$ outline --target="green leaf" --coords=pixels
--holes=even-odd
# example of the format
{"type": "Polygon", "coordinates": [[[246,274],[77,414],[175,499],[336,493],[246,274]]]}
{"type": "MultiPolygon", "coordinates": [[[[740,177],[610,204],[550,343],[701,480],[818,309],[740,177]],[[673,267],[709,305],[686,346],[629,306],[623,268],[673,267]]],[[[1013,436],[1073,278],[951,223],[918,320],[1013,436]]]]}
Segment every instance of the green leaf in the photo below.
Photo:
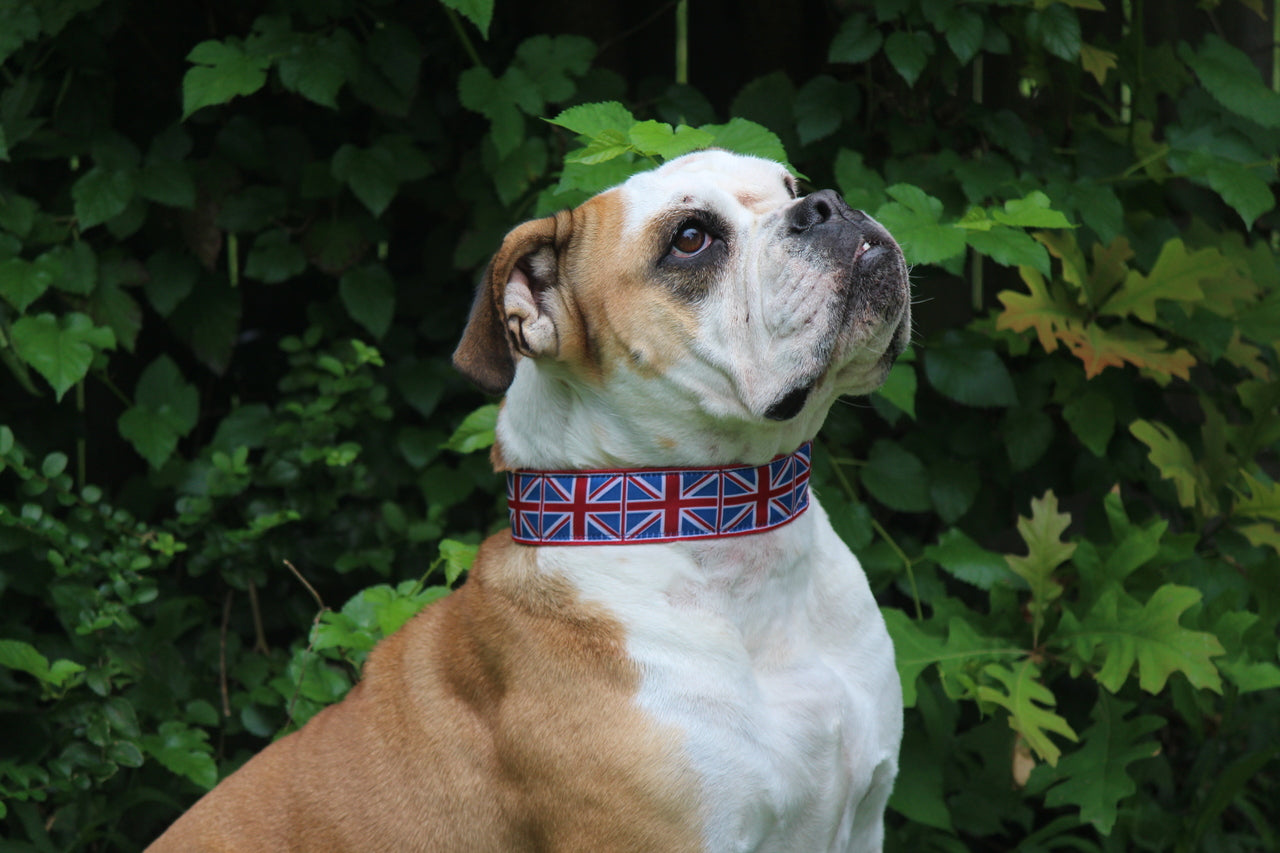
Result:
{"type": "Polygon", "coordinates": [[[898,409],[915,418],[915,400],[917,389],[917,378],[914,365],[900,359],[891,369],[884,382],[876,393],[898,409]]]}
{"type": "Polygon", "coordinates": [[[939,538],[937,544],[925,547],[924,556],[938,563],[947,573],[960,580],[984,590],[990,590],[998,584],[1013,586],[1019,585],[1018,579],[1011,571],[1004,557],[982,547],[957,527],[945,531],[939,538]]]}
{"type": "Polygon", "coordinates": [[[987,230],[970,230],[963,239],[977,252],[1004,266],[1012,267],[1029,266],[1046,276],[1050,275],[1051,270],[1049,256],[1046,248],[1022,231],[999,225],[995,225],[987,230]]]}
{"type": "Polygon", "coordinates": [[[1188,252],[1182,240],[1175,237],[1164,245],[1149,275],[1131,269],[1124,279],[1123,284],[1101,307],[1101,313],[1116,316],[1133,315],[1148,323],[1155,323],[1157,318],[1156,302],[1162,299],[1192,303],[1201,302],[1205,298],[1200,282],[1223,276],[1231,270],[1231,265],[1217,249],[1209,248],[1188,252]]]}
{"type": "Polygon", "coordinates": [[[445,562],[446,583],[451,587],[461,575],[469,570],[473,564],[479,549],[478,545],[467,544],[451,539],[445,539],[440,542],[440,556],[445,562]]]}
{"type": "Polygon", "coordinates": [[[1079,808],[1081,820],[1090,823],[1103,835],[1110,835],[1117,819],[1119,803],[1137,792],[1137,786],[1128,771],[1129,764],[1159,755],[1161,744],[1148,736],[1166,725],[1165,720],[1158,716],[1146,715],[1125,719],[1137,705],[1101,693],[1091,713],[1093,724],[1082,733],[1080,748],[1068,754],[1058,764],[1053,775],[1059,780],[1046,792],[1045,805],[1052,808],[1072,804],[1079,808]]]}
{"type": "Polygon", "coordinates": [[[879,51],[884,40],[879,30],[871,24],[867,16],[860,13],[847,18],[843,23],[830,44],[828,56],[828,62],[859,64],[867,61],[879,51]]]}
{"type": "Polygon", "coordinates": [[[146,199],[173,207],[188,209],[194,208],[196,199],[196,189],[190,168],[187,163],[164,159],[154,159],[145,165],[137,175],[136,184],[137,194],[146,199]]]}
{"type": "MultiPolygon", "coordinates": [[[[563,102],[571,98],[576,89],[572,78],[581,77],[589,71],[596,52],[596,46],[590,39],[577,35],[538,35],[526,39],[517,47],[516,56],[521,70],[527,75],[542,101],[553,103],[563,102]]],[[[530,112],[541,113],[540,107],[530,112]]]]}
{"type": "Polygon", "coordinates": [[[980,701],[992,703],[1005,708],[1009,715],[1009,726],[1023,736],[1030,748],[1051,765],[1057,765],[1061,750],[1048,736],[1052,732],[1074,742],[1079,739],[1065,718],[1050,710],[1056,706],[1056,697],[1039,679],[1039,670],[1030,657],[1012,668],[998,663],[987,664],[982,673],[999,684],[999,688],[987,685],[978,687],[977,697],[980,701]]]}
{"type": "Polygon", "coordinates": [[[966,232],[950,224],[939,224],[943,208],[942,202],[913,185],[899,183],[889,187],[885,192],[895,200],[881,206],[875,213],[875,218],[895,236],[910,264],[936,264],[961,256],[965,250],[966,232]]]}
{"type": "Polygon", "coordinates": [[[873,169],[865,165],[862,154],[841,148],[837,155],[834,168],[836,181],[847,203],[855,209],[868,210],[875,210],[884,205],[887,200],[885,180],[873,169]]]}
{"type": "Polygon", "coordinates": [[[1017,395],[1011,375],[995,351],[951,333],[936,344],[926,349],[924,355],[925,371],[930,384],[941,394],[965,405],[983,407],[1009,407],[1017,404],[1017,395]]]}
{"type": "Polygon", "coordinates": [[[1143,605],[1115,585],[1109,586],[1082,621],[1066,610],[1053,641],[1068,645],[1080,661],[1088,663],[1102,662],[1095,678],[1109,691],[1118,693],[1136,665],[1141,689],[1154,695],[1164,690],[1168,677],[1175,672],[1182,672],[1193,686],[1221,693],[1221,677],[1211,658],[1225,654],[1223,646],[1212,634],[1183,628],[1180,624],[1180,615],[1200,601],[1202,593],[1192,588],[1168,584],[1158,588],[1143,605]]]}
{"type": "Polygon", "coordinates": [[[43,683],[48,684],[56,688],[63,686],[72,675],[84,671],[84,666],[66,659],[59,659],[50,665],[48,659],[33,646],[25,642],[9,639],[0,639],[0,666],[28,673],[43,683]]]}
{"type": "Polygon", "coordinates": [[[562,127],[576,134],[590,138],[596,137],[607,130],[615,130],[626,136],[637,123],[633,115],[620,102],[605,102],[581,104],[561,112],[555,118],[546,120],[552,124],[562,127]]]}
{"type": "Polygon", "coordinates": [[[1097,457],[1104,457],[1116,423],[1115,407],[1110,397],[1102,392],[1087,390],[1077,398],[1073,399],[1063,406],[1063,416],[1077,438],[1097,457]]]}
{"type": "Polygon", "coordinates": [[[191,292],[199,276],[199,268],[192,256],[171,248],[162,248],[150,257],[147,262],[148,276],[144,285],[144,290],[151,305],[161,316],[168,317],[174,310],[191,292]]]}
{"type": "Polygon", "coordinates": [[[1164,424],[1140,419],[1130,424],[1130,432],[1150,448],[1148,458],[1159,471],[1162,478],[1172,480],[1176,489],[1179,505],[1190,508],[1195,507],[1198,502],[1205,506],[1210,506],[1215,502],[1209,486],[1208,475],[1198,463],[1190,448],[1178,438],[1171,428],[1164,424]]]}
{"type": "Polygon", "coordinates": [[[189,434],[198,422],[199,408],[199,395],[195,387],[186,382],[176,364],[167,356],[159,356],[142,372],[135,390],[135,405],[123,412],[116,423],[120,433],[154,468],[161,468],[175,450],[179,439],[189,434]]]}
{"type": "MultiPolygon", "coordinates": [[[[623,141],[631,143],[625,150],[629,150],[632,144],[641,154],[660,157],[665,160],[673,159],[689,152],[710,146],[714,139],[713,135],[705,131],[683,125],[676,129],[667,124],[655,121],[646,121],[635,124],[623,141]]],[[[610,134],[607,132],[597,139],[607,138],[610,134]]]]}
{"type": "Polygon", "coordinates": [[[884,44],[884,51],[891,64],[898,73],[911,87],[918,80],[935,48],[933,38],[929,33],[923,30],[910,31],[896,30],[888,36],[884,44]]]}
{"type": "Polygon", "coordinates": [[[892,441],[882,439],[872,445],[867,461],[860,473],[861,482],[872,496],[885,505],[893,509],[905,512],[927,512],[931,507],[928,479],[925,467],[918,457],[892,441]]]}
{"type": "Polygon", "coordinates": [[[72,385],[84,378],[90,368],[95,351],[116,348],[115,336],[109,328],[95,326],[89,317],[81,313],[71,313],[59,318],[47,312],[39,315],[21,317],[13,325],[10,333],[13,344],[20,358],[44,377],[53,388],[59,401],[72,385]]]}
{"type": "Polygon", "coordinates": [[[1027,13],[1026,30],[1029,37],[1043,45],[1048,52],[1068,62],[1074,63],[1079,55],[1082,42],[1080,23],[1074,10],[1060,3],[1055,3],[1042,10],[1033,10],[1027,13]]]}
{"type": "Polygon", "coordinates": [[[941,638],[925,632],[920,625],[900,609],[884,607],[881,611],[894,646],[895,660],[901,683],[905,708],[915,707],[917,700],[916,682],[921,672],[938,661],[944,653],[945,642],[941,638]]]}
{"type": "Polygon", "coordinates": [[[244,268],[244,276],[269,284],[283,282],[303,272],[306,267],[306,258],[301,248],[290,240],[288,231],[282,228],[277,228],[262,233],[258,235],[246,257],[244,268]]]}
{"type": "Polygon", "coordinates": [[[81,230],[85,230],[115,217],[124,212],[135,193],[135,173],[131,170],[108,169],[101,166],[95,166],[78,179],[71,189],[75,216],[81,230]]]}
{"type": "Polygon", "coordinates": [[[230,38],[226,41],[208,40],[196,45],[185,58],[195,65],[183,77],[183,121],[200,108],[227,103],[237,96],[253,94],[265,84],[270,60],[267,56],[249,55],[239,41],[230,38]]]}
{"type": "Polygon", "coordinates": [[[376,339],[381,339],[389,329],[393,320],[396,301],[395,282],[382,264],[369,264],[349,271],[341,277],[339,285],[340,297],[349,315],[367,330],[376,339]]]}
{"type": "Polygon", "coordinates": [[[1077,548],[1076,544],[1063,542],[1060,537],[1072,521],[1068,513],[1059,513],[1056,495],[1049,489],[1042,498],[1031,500],[1032,514],[1030,518],[1019,516],[1017,529],[1028,549],[1027,556],[1006,555],[1005,559],[1012,570],[1027,582],[1031,592],[1031,600],[1028,607],[1033,619],[1033,636],[1037,643],[1049,606],[1062,594],[1063,586],[1053,575],[1060,565],[1070,559],[1077,548]]]}
{"type": "Polygon", "coordinates": [[[277,62],[277,70],[281,83],[288,89],[301,95],[314,103],[337,110],[337,96],[342,86],[359,73],[359,61],[356,55],[357,46],[347,30],[339,28],[331,35],[310,39],[296,45],[277,62]]]}
{"type": "Polygon", "coordinates": [[[494,0],[439,0],[442,4],[464,16],[475,25],[483,37],[487,39],[494,8],[494,0]]]}
{"type": "Polygon", "coordinates": [[[783,144],[776,134],[759,124],[736,116],[724,125],[704,125],[699,129],[710,133],[714,136],[713,145],[741,154],[759,157],[785,164],[789,163],[783,144]]]}
{"type": "Polygon", "coordinates": [[[42,463],[41,472],[44,477],[52,479],[61,474],[66,468],[68,462],[68,458],[64,453],[58,452],[54,452],[47,455],[42,463]]]}
{"type": "Polygon", "coordinates": [[[189,779],[204,790],[212,788],[217,782],[217,768],[212,755],[212,749],[208,742],[208,734],[202,729],[190,727],[183,722],[169,720],[161,723],[156,734],[143,736],[138,743],[141,747],[170,771],[189,779]]]}
{"type": "Polygon", "coordinates": [[[1276,198],[1268,184],[1267,174],[1226,159],[1198,153],[1188,159],[1188,172],[1209,185],[1243,220],[1245,228],[1249,229],[1258,218],[1276,207],[1276,198]]]}
{"type": "Polygon", "coordinates": [[[394,197],[398,189],[399,179],[393,154],[384,147],[376,145],[367,149],[362,149],[350,144],[345,144],[336,151],[330,164],[333,176],[349,186],[357,197],[376,216],[380,216],[394,197]]]}
{"type": "Polygon", "coordinates": [[[495,404],[488,404],[473,411],[467,416],[443,446],[458,453],[466,454],[491,446],[495,439],[494,432],[499,406],[495,404]]]}
{"type": "Polygon", "coordinates": [[[857,89],[839,81],[828,75],[819,75],[802,86],[797,93],[794,104],[796,130],[802,145],[807,145],[813,142],[830,136],[837,131],[847,115],[856,114],[859,98],[857,89]]]}
{"type": "Polygon", "coordinates": [[[972,9],[957,5],[949,7],[941,20],[934,24],[939,32],[944,35],[951,50],[962,66],[967,64],[975,57],[982,46],[984,37],[984,19],[972,9]]]}
{"type": "Polygon", "coordinates": [[[1016,407],[1008,409],[1001,420],[1000,431],[1011,468],[1015,472],[1025,471],[1041,459],[1050,446],[1054,437],[1055,426],[1051,418],[1040,408],[1016,407]]]}
{"type": "Polygon", "coordinates": [[[1268,88],[1262,80],[1258,70],[1249,56],[1215,34],[1208,34],[1199,50],[1194,53],[1186,42],[1179,42],[1178,54],[1194,71],[1210,95],[1229,110],[1268,128],[1280,127],[1280,95],[1268,88]]]}
{"type": "Polygon", "coordinates": [[[992,210],[992,217],[996,222],[1006,225],[1025,228],[1049,228],[1058,229],[1074,227],[1064,214],[1052,208],[1050,198],[1044,193],[1037,190],[1020,199],[1011,199],[1005,202],[1002,209],[992,210]]]}
{"type": "Polygon", "coordinates": [[[55,266],[47,263],[32,262],[19,258],[10,258],[0,263],[0,294],[19,314],[46,292],[56,278],[55,266]]]}

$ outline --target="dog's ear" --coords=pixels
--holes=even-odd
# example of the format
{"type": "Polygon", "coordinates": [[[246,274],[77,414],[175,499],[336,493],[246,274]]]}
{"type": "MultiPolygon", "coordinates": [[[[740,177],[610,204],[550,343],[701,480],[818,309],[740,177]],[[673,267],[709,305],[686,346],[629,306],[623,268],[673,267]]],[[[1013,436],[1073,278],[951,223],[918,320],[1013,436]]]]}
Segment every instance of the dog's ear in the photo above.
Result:
{"type": "Polygon", "coordinates": [[[455,367],[484,391],[496,395],[506,391],[514,377],[516,354],[534,357],[556,354],[560,346],[556,329],[540,298],[541,293],[555,284],[558,273],[558,256],[571,231],[571,215],[564,213],[524,223],[509,233],[490,263],[478,287],[468,323],[452,358],[455,367]]]}

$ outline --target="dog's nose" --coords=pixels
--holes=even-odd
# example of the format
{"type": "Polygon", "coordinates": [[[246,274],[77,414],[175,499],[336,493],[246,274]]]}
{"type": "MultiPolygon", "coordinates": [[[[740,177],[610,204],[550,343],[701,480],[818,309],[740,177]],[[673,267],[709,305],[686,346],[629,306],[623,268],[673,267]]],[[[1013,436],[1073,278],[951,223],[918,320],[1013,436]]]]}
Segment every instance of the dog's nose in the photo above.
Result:
{"type": "Polygon", "coordinates": [[[846,219],[852,211],[837,192],[828,189],[813,193],[803,198],[793,206],[789,214],[789,226],[794,233],[802,233],[816,226],[821,225],[838,216],[846,219]]]}

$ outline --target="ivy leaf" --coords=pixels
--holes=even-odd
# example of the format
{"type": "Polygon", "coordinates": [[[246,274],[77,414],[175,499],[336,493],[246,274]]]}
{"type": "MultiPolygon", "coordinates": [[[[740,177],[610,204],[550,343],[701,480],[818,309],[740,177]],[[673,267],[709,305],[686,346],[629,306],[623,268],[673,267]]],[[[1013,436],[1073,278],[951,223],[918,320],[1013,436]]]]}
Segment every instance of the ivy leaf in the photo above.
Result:
{"type": "Polygon", "coordinates": [[[394,315],[395,303],[395,282],[382,264],[370,264],[346,272],[340,280],[339,290],[340,297],[350,316],[364,327],[376,339],[381,339],[390,327],[394,315]]]}
{"type": "Polygon", "coordinates": [[[14,346],[20,358],[44,377],[53,388],[58,401],[72,385],[84,378],[91,365],[95,351],[116,348],[115,336],[109,328],[95,326],[87,315],[74,312],[58,318],[49,313],[21,317],[11,326],[10,335],[14,346]]]}
{"type": "Polygon", "coordinates": [[[1101,693],[1091,713],[1093,724],[1082,733],[1080,748],[1067,755],[1058,763],[1054,775],[1058,780],[1047,792],[1044,804],[1050,808],[1073,804],[1080,809],[1080,819],[1092,824],[1102,835],[1110,835],[1118,816],[1118,804],[1138,790],[1127,769],[1131,763],[1159,755],[1160,743],[1147,736],[1165,726],[1165,719],[1152,715],[1142,715],[1132,719],[1124,719],[1137,705],[1101,693]]]}
{"type": "Polygon", "coordinates": [[[1031,591],[1030,612],[1033,618],[1033,634],[1037,643],[1049,606],[1062,594],[1063,586],[1052,576],[1056,569],[1070,558],[1077,548],[1076,544],[1063,542],[1060,537],[1072,521],[1068,513],[1059,513],[1056,495],[1049,489],[1042,498],[1031,500],[1032,514],[1030,518],[1019,516],[1017,529],[1028,549],[1027,556],[1007,555],[1005,558],[1011,570],[1027,582],[1031,591]]]}
{"type": "Polygon", "coordinates": [[[1198,51],[1193,52],[1187,43],[1179,43],[1178,54],[1194,71],[1210,95],[1226,108],[1265,127],[1271,128],[1280,127],[1280,95],[1266,86],[1252,60],[1243,52],[1215,34],[1208,34],[1198,51]]]}
{"type": "Polygon", "coordinates": [[[207,40],[196,45],[185,58],[196,66],[187,71],[183,79],[183,121],[200,108],[227,103],[237,96],[253,94],[265,84],[270,60],[267,56],[250,55],[238,40],[228,39],[227,41],[207,40]]]}
{"type": "Polygon", "coordinates": [[[1067,644],[1083,663],[1102,662],[1095,676],[1100,684],[1114,694],[1121,689],[1135,666],[1138,670],[1139,686],[1152,695],[1162,692],[1169,677],[1173,672],[1182,672],[1193,686],[1221,693],[1221,677],[1211,658],[1225,654],[1225,649],[1214,635],[1181,627],[1179,620],[1182,614],[1202,599],[1197,589],[1170,584],[1159,587],[1143,605],[1113,584],[1106,589],[1083,620],[1078,620],[1070,611],[1065,613],[1053,640],[1067,644]]]}
{"type": "Polygon", "coordinates": [[[53,264],[33,262],[17,257],[0,262],[0,294],[19,314],[48,290],[57,275],[53,264]]]}
{"type": "Polygon", "coordinates": [[[976,694],[979,701],[991,703],[1004,708],[1009,713],[1009,726],[1021,735],[1032,749],[1051,765],[1056,765],[1061,754],[1060,748],[1048,736],[1052,732],[1075,742],[1079,738],[1067,721],[1052,710],[1056,705],[1056,696],[1039,681],[1040,672],[1030,656],[1012,668],[999,663],[991,663],[983,668],[983,675],[997,682],[999,686],[983,685],[978,687],[976,694]]]}

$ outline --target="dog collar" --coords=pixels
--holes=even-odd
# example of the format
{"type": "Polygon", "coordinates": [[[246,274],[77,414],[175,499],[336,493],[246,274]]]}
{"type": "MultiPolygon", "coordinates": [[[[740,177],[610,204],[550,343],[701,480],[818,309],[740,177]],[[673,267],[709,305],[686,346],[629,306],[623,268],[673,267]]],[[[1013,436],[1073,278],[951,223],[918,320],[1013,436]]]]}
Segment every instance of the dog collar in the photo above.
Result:
{"type": "Polygon", "coordinates": [[[798,517],[809,505],[811,441],[796,450],[760,466],[700,468],[668,468],[550,472],[521,470],[507,473],[507,496],[513,541],[525,544],[556,545],[655,543],[746,535],[776,528],[798,517]]]}

